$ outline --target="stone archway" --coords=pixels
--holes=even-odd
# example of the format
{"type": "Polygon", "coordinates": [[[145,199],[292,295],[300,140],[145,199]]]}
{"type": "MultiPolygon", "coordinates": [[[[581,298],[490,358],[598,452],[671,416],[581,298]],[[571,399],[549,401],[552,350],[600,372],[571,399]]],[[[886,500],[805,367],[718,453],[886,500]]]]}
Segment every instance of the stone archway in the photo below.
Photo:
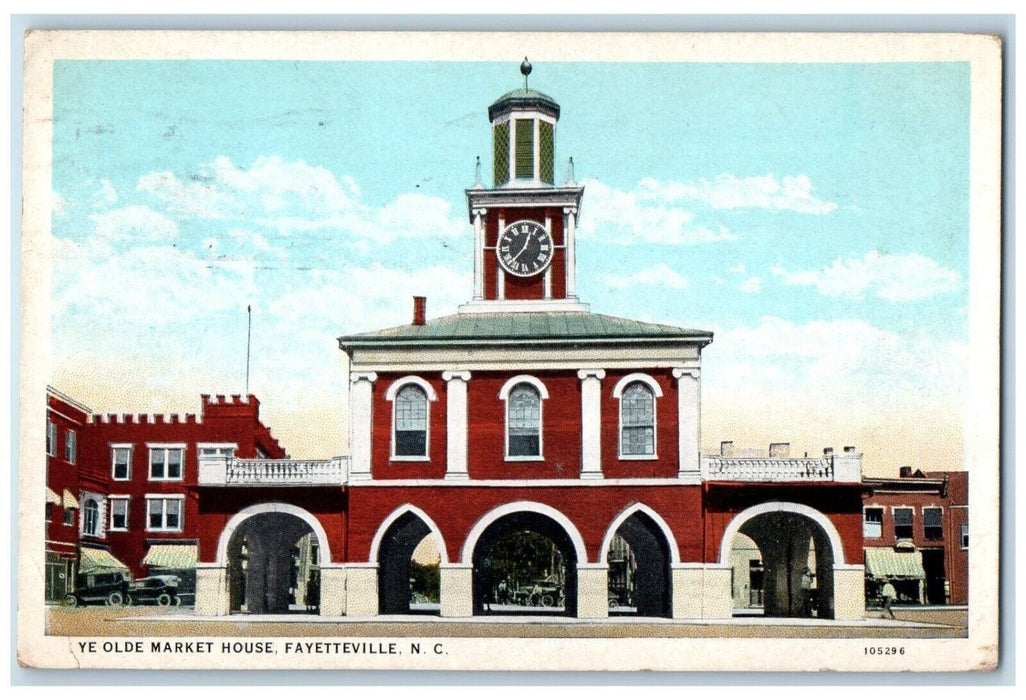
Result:
{"type": "Polygon", "coordinates": [[[737,515],[728,527],[721,544],[720,563],[731,565],[735,539],[747,538],[755,544],[761,556],[762,600],[765,617],[800,617],[814,614],[821,618],[835,618],[834,581],[835,566],[844,563],[843,550],[837,530],[825,515],[801,504],[770,503],[750,508],[737,515]]]}
{"type": "Polygon", "coordinates": [[[412,506],[407,506],[397,510],[385,520],[375,537],[371,549],[371,560],[378,564],[379,614],[402,614],[414,612],[438,612],[439,597],[438,564],[447,561],[444,543],[434,522],[422,511],[412,506]],[[419,586],[426,586],[427,591],[416,591],[417,597],[425,597],[424,601],[414,601],[414,574],[427,575],[432,574],[432,567],[413,561],[414,554],[427,537],[434,537],[438,559],[433,568],[434,580],[426,583],[420,582],[419,586]]]}
{"type": "Polygon", "coordinates": [[[319,609],[320,587],[320,564],[331,559],[325,532],[315,517],[303,509],[288,504],[270,503],[247,508],[232,518],[222,533],[218,546],[218,563],[225,567],[228,592],[228,613],[285,614],[291,612],[315,612],[319,609]]]}
{"type": "Polygon", "coordinates": [[[515,504],[510,504],[483,521],[478,523],[465,545],[465,556],[469,553],[472,563],[473,613],[477,615],[502,612],[501,603],[497,611],[491,607],[499,603],[495,592],[501,584],[518,589],[509,591],[512,600],[518,601],[518,614],[577,615],[577,566],[583,555],[583,544],[576,530],[561,514],[549,508],[514,510],[515,504]],[[552,565],[547,577],[539,575],[532,580],[507,582],[494,565],[493,552],[517,536],[550,542],[552,549],[552,565]]]}

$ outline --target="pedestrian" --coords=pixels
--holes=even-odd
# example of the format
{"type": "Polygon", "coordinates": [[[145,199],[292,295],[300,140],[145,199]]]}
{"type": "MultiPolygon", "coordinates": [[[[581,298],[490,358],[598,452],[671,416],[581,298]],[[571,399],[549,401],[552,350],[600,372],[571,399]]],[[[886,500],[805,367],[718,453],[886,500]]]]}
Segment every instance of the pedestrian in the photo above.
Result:
{"type": "Polygon", "coordinates": [[[890,578],[885,578],[881,593],[883,600],[883,609],[885,614],[890,616],[891,619],[896,618],[892,610],[892,604],[897,596],[896,590],[891,582],[890,578]]]}
{"type": "Polygon", "coordinates": [[[801,613],[803,617],[812,617],[812,591],[814,576],[807,565],[803,571],[800,579],[801,601],[801,613]]]}

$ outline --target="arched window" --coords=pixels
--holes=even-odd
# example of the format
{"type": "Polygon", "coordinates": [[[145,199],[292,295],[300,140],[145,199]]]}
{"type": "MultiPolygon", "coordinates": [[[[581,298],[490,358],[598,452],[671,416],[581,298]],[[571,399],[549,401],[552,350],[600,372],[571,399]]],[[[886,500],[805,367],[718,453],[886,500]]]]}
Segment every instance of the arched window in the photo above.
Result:
{"type": "Polygon", "coordinates": [[[395,419],[394,452],[395,457],[427,457],[428,405],[428,397],[424,390],[416,384],[407,384],[397,393],[394,404],[395,419]]]}
{"type": "Polygon", "coordinates": [[[527,382],[516,385],[509,393],[507,401],[507,456],[512,457],[541,457],[541,398],[537,389],[527,382]]]}
{"type": "Polygon", "coordinates": [[[99,508],[98,504],[95,500],[90,498],[85,501],[83,508],[83,532],[87,535],[97,535],[99,522],[99,508]]]}
{"type": "Polygon", "coordinates": [[[634,381],[626,386],[621,395],[620,414],[621,421],[620,454],[625,457],[655,456],[655,396],[653,390],[646,382],[634,381]]]}

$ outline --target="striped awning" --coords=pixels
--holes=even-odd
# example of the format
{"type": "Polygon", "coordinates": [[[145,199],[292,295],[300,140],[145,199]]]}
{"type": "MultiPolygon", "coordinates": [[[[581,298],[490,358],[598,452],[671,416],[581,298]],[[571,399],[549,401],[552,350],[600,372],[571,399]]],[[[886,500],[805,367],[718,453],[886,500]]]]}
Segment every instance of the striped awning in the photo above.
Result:
{"type": "Polygon", "coordinates": [[[925,573],[922,562],[922,555],[920,551],[896,551],[892,548],[878,547],[870,547],[865,549],[865,563],[867,575],[875,578],[890,577],[909,579],[925,579],[925,573]]]}
{"type": "Polygon", "coordinates": [[[46,503],[50,504],[59,505],[62,503],[61,496],[47,486],[46,491],[46,503]]]}
{"type": "Polygon", "coordinates": [[[66,488],[63,492],[63,507],[67,509],[77,509],[80,507],[78,501],[72,493],[66,488]]]}
{"type": "Polygon", "coordinates": [[[106,550],[83,547],[81,551],[79,566],[79,573],[92,573],[98,571],[117,571],[115,570],[129,571],[128,567],[106,550]]]}
{"type": "Polygon", "coordinates": [[[169,569],[188,569],[195,568],[198,556],[198,547],[194,545],[164,544],[151,545],[142,563],[146,566],[151,567],[169,569]]]}

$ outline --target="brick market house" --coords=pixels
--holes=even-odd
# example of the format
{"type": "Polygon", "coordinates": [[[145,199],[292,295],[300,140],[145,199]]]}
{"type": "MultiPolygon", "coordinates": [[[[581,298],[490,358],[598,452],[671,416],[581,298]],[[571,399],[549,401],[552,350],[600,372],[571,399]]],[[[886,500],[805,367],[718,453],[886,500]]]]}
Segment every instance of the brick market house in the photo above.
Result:
{"type": "Polygon", "coordinates": [[[761,552],[763,609],[767,617],[808,614],[801,592],[806,565],[814,567],[818,616],[854,620],[864,613],[861,457],[852,447],[815,457],[763,459],[700,455],[702,351],[714,340],[710,332],[600,315],[577,298],[575,244],[584,191],[572,181],[554,184],[555,131],[561,108],[552,98],[524,86],[499,98],[487,111],[493,140],[493,187],[478,184],[465,192],[473,241],[473,297],[453,315],[428,320],[423,298],[417,298],[411,324],[338,339],[349,361],[350,456],[307,462],[210,454],[201,458],[187,516],[199,519],[196,613],[218,617],[242,611],[287,612],[289,553],[302,538],[312,539],[321,615],[361,617],[408,613],[417,607],[410,585],[413,555],[427,539],[439,561],[437,614],[444,618],[501,613],[495,586],[507,584],[495,565],[512,540],[530,535],[550,543],[551,575],[552,601],[537,612],[591,619],[617,613],[674,618],[727,618],[734,611],[732,550],[740,537],[761,552]],[[616,606],[610,581],[622,579],[624,560],[632,565],[630,604],[616,606]]]}

